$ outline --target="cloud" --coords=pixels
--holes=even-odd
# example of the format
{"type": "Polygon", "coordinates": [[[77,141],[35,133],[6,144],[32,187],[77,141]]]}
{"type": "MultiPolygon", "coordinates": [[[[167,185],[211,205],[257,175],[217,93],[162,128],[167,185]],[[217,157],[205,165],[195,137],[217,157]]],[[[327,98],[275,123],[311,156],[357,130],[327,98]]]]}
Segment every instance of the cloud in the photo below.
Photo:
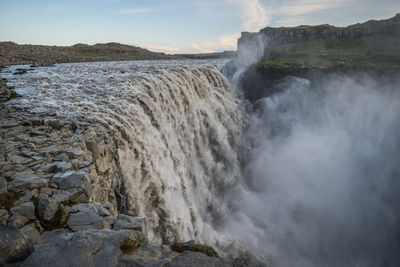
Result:
{"type": "Polygon", "coordinates": [[[199,46],[198,44],[192,44],[192,47],[196,50],[201,53],[212,53],[217,52],[217,50],[204,48],[199,46]]]}
{"type": "Polygon", "coordinates": [[[153,8],[129,8],[127,9],[123,9],[115,12],[115,14],[143,14],[156,12],[157,11],[153,8]]]}
{"type": "Polygon", "coordinates": [[[181,49],[180,47],[175,45],[176,46],[170,46],[164,45],[166,46],[161,45],[145,44],[141,44],[140,47],[143,47],[154,51],[170,53],[179,51],[181,49]]]}
{"type": "Polygon", "coordinates": [[[344,5],[349,2],[346,0],[338,0],[334,1],[330,0],[298,0],[296,1],[292,1],[280,7],[277,13],[280,15],[294,16],[301,15],[311,14],[325,10],[329,10],[340,7],[344,5]]]}
{"type": "Polygon", "coordinates": [[[228,2],[237,6],[241,10],[240,16],[242,24],[243,30],[250,31],[257,31],[262,28],[266,26],[270,21],[270,12],[263,6],[259,0],[245,0],[247,1],[239,0],[227,0],[228,2]]]}
{"type": "Polygon", "coordinates": [[[240,33],[236,33],[234,34],[221,36],[218,38],[219,44],[224,50],[236,50],[237,45],[237,41],[240,36],[240,33]]]}

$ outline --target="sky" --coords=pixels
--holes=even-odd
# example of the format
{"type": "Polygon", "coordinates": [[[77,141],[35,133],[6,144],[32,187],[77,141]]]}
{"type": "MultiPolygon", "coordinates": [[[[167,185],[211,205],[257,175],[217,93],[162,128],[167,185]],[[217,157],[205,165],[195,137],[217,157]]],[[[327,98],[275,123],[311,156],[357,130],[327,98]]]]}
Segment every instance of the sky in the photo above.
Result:
{"type": "Polygon", "coordinates": [[[400,0],[394,0],[207,0],[0,0],[0,41],[11,41],[21,44],[68,45],[79,43],[94,44],[99,43],[116,42],[143,47],[150,50],[169,54],[184,53],[204,53],[217,51],[236,50],[236,44],[241,32],[246,31],[256,32],[265,27],[308,25],[314,25],[327,23],[338,26],[344,26],[373,19],[384,19],[389,18],[400,12],[400,0]]]}

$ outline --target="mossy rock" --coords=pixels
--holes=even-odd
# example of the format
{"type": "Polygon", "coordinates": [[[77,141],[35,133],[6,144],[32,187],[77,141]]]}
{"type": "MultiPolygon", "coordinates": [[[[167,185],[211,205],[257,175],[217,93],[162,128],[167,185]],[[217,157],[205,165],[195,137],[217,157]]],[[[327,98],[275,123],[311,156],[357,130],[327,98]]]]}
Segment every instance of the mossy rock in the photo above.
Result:
{"type": "Polygon", "coordinates": [[[171,247],[172,250],[176,252],[181,253],[187,250],[196,252],[200,252],[205,254],[210,257],[218,257],[218,255],[216,251],[210,246],[201,244],[195,244],[179,243],[180,242],[173,244],[171,247]]]}
{"type": "Polygon", "coordinates": [[[218,255],[216,251],[211,247],[206,245],[200,244],[194,244],[189,247],[189,250],[197,252],[201,252],[205,254],[210,257],[218,257],[218,255]]]}
{"type": "Polygon", "coordinates": [[[18,197],[18,195],[12,192],[6,192],[4,193],[0,193],[0,207],[3,207],[7,209],[11,208],[18,197]]]}
{"type": "Polygon", "coordinates": [[[129,254],[133,252],[138,250],[140,247],[140,243],[137,241],[127,237],[124,240],[120,246],[121,251],[125,254],[129,254]]]}

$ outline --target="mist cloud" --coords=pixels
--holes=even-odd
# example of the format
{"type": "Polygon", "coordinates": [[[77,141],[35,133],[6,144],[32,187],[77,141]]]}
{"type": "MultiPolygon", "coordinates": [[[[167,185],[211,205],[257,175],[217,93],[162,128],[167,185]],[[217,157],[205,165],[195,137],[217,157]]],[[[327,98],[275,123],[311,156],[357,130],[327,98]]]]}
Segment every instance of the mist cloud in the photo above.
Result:
{"type": "Polygon", "coordinates": [[[285,92],[261,100],[256,104],[257,111],[253,118],[254,126],[252,137],[256,143],[249,155],[246,170],[246,182],[237,188],[234,194],[234,217],[227,228],[236,233],[243,233],[241,237],[249,248],[269,262],[275,262],[279,266],[400,266],[400,197],[398,193],[400,188],[400,140],[398,136],[400,129],[400,99],[396,86],[381,88],[370,78],[356,79],[345,77],[335,77],[321,82],[315,89],[308,80],[295,78],[288,79],[285,92]]]}

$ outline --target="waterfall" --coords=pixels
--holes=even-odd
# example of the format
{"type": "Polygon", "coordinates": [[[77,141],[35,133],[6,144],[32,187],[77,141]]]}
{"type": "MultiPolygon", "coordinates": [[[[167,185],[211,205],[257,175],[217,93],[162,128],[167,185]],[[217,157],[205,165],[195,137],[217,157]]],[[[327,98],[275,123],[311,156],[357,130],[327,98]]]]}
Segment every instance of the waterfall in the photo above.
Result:
{"type": "Polygon", "coordinates": [[[124,62],[61,64],[51,67],[38,68],[22,76],[12,76],[12,68],[3,74],[23,97],[12,102],[14,106],[36,113],[55,113],[61,118],[68,118],[83,126],[82,133],[86,133],[84,147],[92,154],[96,168],[91,174],[101,181],[96,192],[112,195],[115,190],[120,212],[145,217],[145,228],[149,241],[166,243],[193,239],[213,245],[221,238],[216,230],[226,215],[228,202],[226,193],[241,179],[239,151],[242,143],[242,134],[246,121],[241,102],[215,64],[186,61],[153,62],[144,61],[140,62],[124,62]]]}

